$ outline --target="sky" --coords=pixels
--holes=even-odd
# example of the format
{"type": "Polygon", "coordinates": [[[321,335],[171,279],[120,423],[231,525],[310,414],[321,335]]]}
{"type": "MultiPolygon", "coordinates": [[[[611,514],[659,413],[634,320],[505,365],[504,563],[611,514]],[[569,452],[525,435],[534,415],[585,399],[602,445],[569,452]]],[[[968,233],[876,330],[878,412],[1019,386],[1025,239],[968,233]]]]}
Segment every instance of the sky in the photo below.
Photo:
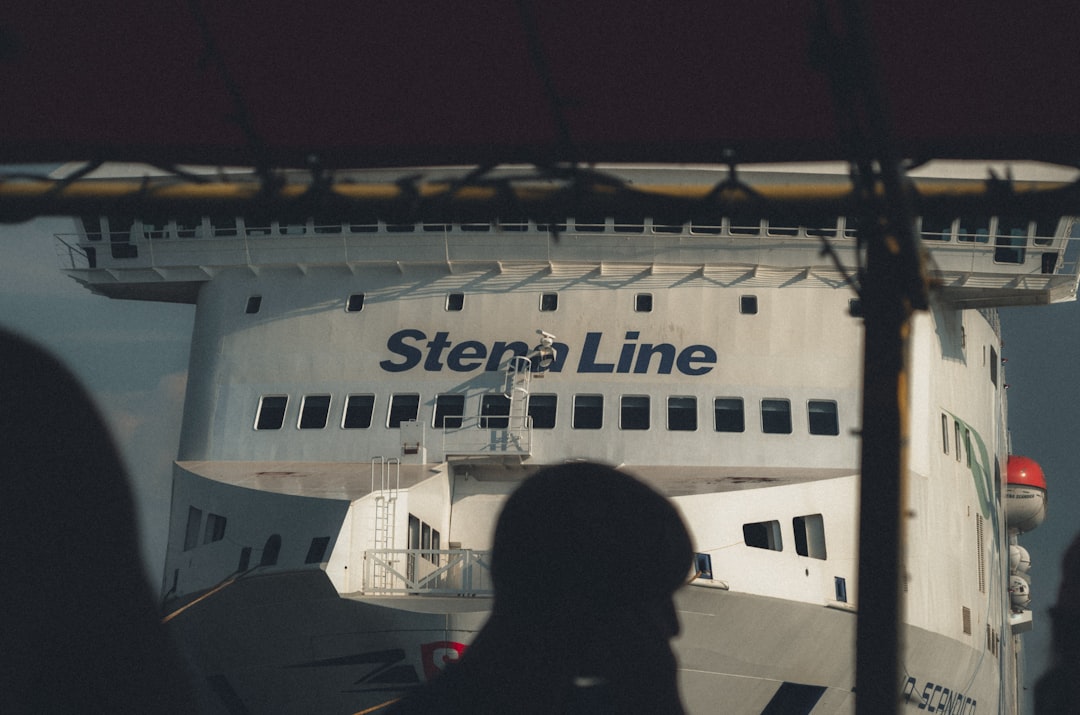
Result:
{"type": "MultiPolygon", "coordinates": [[[[171,464],[177,452],[194,306],[113,300],[94,295],[62,273],[53,235],[74,232],[72,219],[40,219],[24,224],[0,224],[0,326],[30,338],[58,356],[85,385],[108,422],[128,467],[139,514],[145,568],[151,583],[159,587],[163,570],[171,479],[171,464]]],[[[1080,385],[1072,380],[1080,350],[1080,306],[1076,303],[1002,310],[1004,379],[1008,387],[1012,452],[1035,459],[1045,470],[1050,492],[1049,516],[1041,528],[1020,538],[1032,556],[1032,595],[1036,629],[1026,637],[1028,692],[1047,665],[1050,621],[1047,610],[1056,600],[1062,554],[1080,529],[1080,476],[1073,472],[1078,462],[1074,440],[1080,429],[1080,385]]]]}

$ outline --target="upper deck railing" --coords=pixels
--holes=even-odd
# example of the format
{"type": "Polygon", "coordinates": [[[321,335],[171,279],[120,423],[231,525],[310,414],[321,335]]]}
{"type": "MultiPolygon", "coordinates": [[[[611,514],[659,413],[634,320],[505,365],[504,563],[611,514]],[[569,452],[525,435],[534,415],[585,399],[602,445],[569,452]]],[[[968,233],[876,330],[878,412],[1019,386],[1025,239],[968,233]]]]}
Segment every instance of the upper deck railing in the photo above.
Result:
{"type": "Polygon", "coordinates": [[[490,571],[490,552],[464,549],[447,550],[429,549],[376,549],[364,551],[363,593],[373,595],[415,595],[488,596],[494,594],[490,571]]]}
{"type": "MultiPolygon", "coordinates": [[[[819,248],[826,240],[851,273],[855,271],[855,222],[842,216],[831,226],[793,226],[772,220],[723,219],[714,225],[664,223],[657,220],[566,220],[551,224],[525,220],[470,223],[388,223],[381,221],[331,223],[312,217],[303,222],[206,217],[153,223],[118,217],[83,218],[79,233],[57,235],[63,267],[94,288],[119,283],[135,284],[208,280],[216,268],[236,266],[426,263],[548,262],[552,260],[679,265],[709,268],[726,266],[837,270],[819,248]]],[[[1074,251],[1069,250],[1073,218],[1051,222],[990,217],[975,221],[960,217],[950,220],[920,219],[919,226],[931,278],[943,299],[966,307],[1055,302],[1075,299],[1079,265],[1074,251]]]]}

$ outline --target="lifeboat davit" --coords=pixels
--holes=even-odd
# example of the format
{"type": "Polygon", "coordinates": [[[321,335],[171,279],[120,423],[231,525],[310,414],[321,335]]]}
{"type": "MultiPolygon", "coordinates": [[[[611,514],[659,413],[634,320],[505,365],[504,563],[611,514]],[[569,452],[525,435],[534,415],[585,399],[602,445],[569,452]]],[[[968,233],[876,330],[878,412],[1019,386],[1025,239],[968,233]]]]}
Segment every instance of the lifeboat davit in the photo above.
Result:
{"type": "Polygon", "coordinates": [[[1027,532],[1037,528],[1045,519],[1047,507],[1047,491],[1045,477],[1041,467],[1033,460],[1024,456],[1010,455],[1007,461],[1006,519],[1008,528],[1011,533],[1016,534],[1027,532]]]}

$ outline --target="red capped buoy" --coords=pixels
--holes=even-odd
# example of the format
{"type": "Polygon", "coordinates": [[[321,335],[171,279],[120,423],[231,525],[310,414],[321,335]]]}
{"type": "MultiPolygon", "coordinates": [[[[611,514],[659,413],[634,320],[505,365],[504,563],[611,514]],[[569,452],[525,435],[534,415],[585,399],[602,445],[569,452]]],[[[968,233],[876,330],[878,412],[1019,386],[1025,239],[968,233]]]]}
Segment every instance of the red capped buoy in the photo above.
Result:
{"type": "Polygon", "coordinates": [[[1032,459],[1016,455],[1009,455],[1007,467],[1006,520],[1010,532],[1016,534],[1027,532],[1036,528],[1045,520],[1047,505],[1047,487],[1044,474],[1040,466],[1032,459]]]}

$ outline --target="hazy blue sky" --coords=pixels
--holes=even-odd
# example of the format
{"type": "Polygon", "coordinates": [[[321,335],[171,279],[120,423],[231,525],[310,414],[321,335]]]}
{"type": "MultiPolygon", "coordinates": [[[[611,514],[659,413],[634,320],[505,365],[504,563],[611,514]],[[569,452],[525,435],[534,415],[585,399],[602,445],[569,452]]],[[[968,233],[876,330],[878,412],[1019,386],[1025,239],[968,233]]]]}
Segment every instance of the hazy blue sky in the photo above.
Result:
{"type": "MultiPolygon", "coordinates": [[[[190,336],[194,312],[191,306],[111,300],[95,296],[61,273],[52,235],[74,231],[71,219],[43,219],[20,225],[0,225],[0,325],[30,337],[58,355],[88,387],[111,426],[131,472],[140,514],[147,570],[153,584],[159,585],[163,562],[171,477],[170,466],[177,449],[190,336]]],[[[1036,615],[1035,631],[1027,637],[1029,688],[1043,670],[1049,641],[1049,619],[1045,611],[1056,599],[1061,555],[1080,527],[1080,479],[1076,473],[1077,436],[1080,431],[1080,387],[1072,381],[1080,348],[1080,305],[1070,304],[1003,311],[1005,380],[1008,384],[1013,452],[1034,458],[1044,467],[1050,486],[1050,514],[1044,526],[1021,539],[1032,555],[1033,605],[1036,615]]]]}

